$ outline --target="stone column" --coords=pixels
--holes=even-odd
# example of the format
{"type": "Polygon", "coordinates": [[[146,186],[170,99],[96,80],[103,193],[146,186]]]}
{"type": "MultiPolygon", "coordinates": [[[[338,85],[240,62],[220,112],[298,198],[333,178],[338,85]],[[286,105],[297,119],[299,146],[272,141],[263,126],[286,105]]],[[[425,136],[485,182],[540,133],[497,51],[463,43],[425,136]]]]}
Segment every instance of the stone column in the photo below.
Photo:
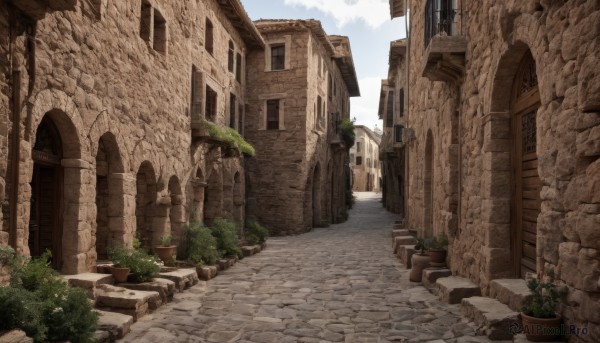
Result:
{"type": "Polygon", "coordinates": [[[207,187],[207,183],[198,178],[195,178],[191,181],[193,189],[193,197],[191,206],[193,215],[191,220],[195,222],[203,223],[203,216],[204,200],[205,188],[207,187]]]}
{"type": "Polygon", "coordinates": [[[89,254],[95,255],[90,251],[95,251],[93,244],[91,227],[90,223],[95,219],[94,178],[94,174],[90,168],[90,164],[84,160],[78,159],[62,159],[61,163],[63,170],[63,207],[62,248],[62,258],[63,262],[62,271],[65,274],[75,274],[89,271],[89,267],[96,261],[88,261],[89,254]]]}
{"type": "Polygon", "coordinates": [[[136,180],[135,176],[128,173],[113,173],[109,175],[109,189],[110,199],[108,213],[109,218],[110,240],[109,242],[111,247],[119,245],[125,245],[132,248],[134,235],[136,228],[136,217],[135,213],[136,209],[136,180]]]}

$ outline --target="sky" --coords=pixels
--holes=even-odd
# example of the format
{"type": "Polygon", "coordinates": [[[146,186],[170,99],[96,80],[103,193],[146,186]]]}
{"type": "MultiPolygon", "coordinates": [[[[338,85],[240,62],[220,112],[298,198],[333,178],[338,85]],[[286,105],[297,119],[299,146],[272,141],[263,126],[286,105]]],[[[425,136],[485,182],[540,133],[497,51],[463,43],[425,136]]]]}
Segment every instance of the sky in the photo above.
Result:
{"type": "Polygon", "coordinates": [[[406,37],[405,30],[404,18],[390,19],[389,0],[241,0],[247,12],[252,20],[265,19],[315,19],[320,20],[325,32],[330,35],[343,35],[349,37],[356,71],[360,89],[361,96],[351,98],[351,109],[350,118],[356,118],[356,125],[364,125],[372,129],[376,126],[381,129],[382,123],[377,114],[378,109],[381,80],[387,78],[389,47],[391,41],[406,37]]]}

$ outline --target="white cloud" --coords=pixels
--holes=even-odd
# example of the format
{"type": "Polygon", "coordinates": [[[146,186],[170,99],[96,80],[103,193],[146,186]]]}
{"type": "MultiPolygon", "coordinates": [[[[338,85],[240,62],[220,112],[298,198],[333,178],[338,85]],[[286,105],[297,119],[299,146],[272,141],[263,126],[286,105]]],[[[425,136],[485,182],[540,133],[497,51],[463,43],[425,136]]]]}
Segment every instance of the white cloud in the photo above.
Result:
{"type": "Polygon", "coordinates": [[[373,77],[369,77],[358,80],[359,82],[361,97],[351,98],[351,108],[350,119],[356,117],[356,124],[360,125],[364,125],[372,129],[373,129],[376,124],[379,128],[382,128],[382,122],[378,116],[379,99],[381,86],[381,78],[373,77]]]}
{"type": "Polygon", "coordinates": [[[386,0],[284,0],[286,5],[295,5],[302,6],[308,9],[316,9],[334,18],[338,29],[349,23],[358,20],[362,20],[372,28],[377,28],[385,22],[390,20],[389,7],[389,2],[386,0]]]}

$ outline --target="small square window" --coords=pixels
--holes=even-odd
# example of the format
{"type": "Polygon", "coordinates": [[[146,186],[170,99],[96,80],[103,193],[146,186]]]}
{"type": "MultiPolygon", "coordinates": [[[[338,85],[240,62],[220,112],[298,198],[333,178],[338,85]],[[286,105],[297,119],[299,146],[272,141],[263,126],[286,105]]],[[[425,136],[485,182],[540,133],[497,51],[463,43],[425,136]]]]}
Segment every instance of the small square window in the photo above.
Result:
{"type": "Polygon", "coordinates": [[[271,45],[271,70],[284,70],[285,68],[285,45],[283,44],[277,44],[275,45],[271,45]]]}
{"type": "Polygon", "coordinates": [[[213,25],[211,21],[207,18],[206,20],[205,33],[205,47],[206,51],[213,55],[214,48],[213,33],[213,25]]]}
{"type": "Polygon", "coordinates": [[[267,130],[278,130],[279,128],[280,102],[279,98],[274,100],[267,100],[267,124],[266,126],[267,130]]]}
{"type": "Polygon", "coordinates": [[[357,156],[356,159],[356,165],[362,165],[362,158],[361,156],[357,156]]]}
{"type": "Polygon", "coordinates": [[[228,68],[229,72],[234,72],[234,45],[232,41],[229,41],[228,60],[228,68]]]}
{"type": "Polygon", "coordinates": [[[216,117],[217,107],[217,95],[216,91],[212,90],[207,84],[206,88],[205,105],[205,116],[206,120],[213,121],[215,121],[216,117]]]}

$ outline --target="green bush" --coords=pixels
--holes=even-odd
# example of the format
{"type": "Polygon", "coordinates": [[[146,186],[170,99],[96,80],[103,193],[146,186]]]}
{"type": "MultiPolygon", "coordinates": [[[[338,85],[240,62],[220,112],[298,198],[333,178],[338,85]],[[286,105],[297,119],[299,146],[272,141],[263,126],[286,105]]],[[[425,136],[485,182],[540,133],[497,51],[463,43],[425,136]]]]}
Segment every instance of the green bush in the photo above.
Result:
{"type": "Polygon", "coordinates": [[[257,221],[253,219],[247,219],[245,227],[246,227],[245,234],[246,241],[247,241],[251,244],[255,244],[265,242],[269,234],[268,230],[257,221]]]}
{"type": "Polygon", "coordinates": [[[11,267],[11,282],[9,287],[0,288],[0,330],[21,329],[37,342],[48,340],[56,340],[76,342],[92,342],[97,325],[97,314],[93,312],[92,307],[84,291],[78,288],[72,288],[51,268],[49,263],[51,255],[47,252],[40,257],[29,261],[19,258],[11,267]]]}
{"type": "Polygon", "coordinates": [[[228,220],[220,218],[215,219],[211,228],[212,235],[216,238],[217,244],[217,248],[219,252],[222,256],[234,256],[243,257],[241,249],[239,245],[239,240],[237,234],[237,230],[233,221],[228,220]]]}
{"type": "Polygon", "coordinates": [[[19,329],[23,331],[37,342],[44,341],[48,330],[44,322],[42,307],[42,302],[37,298],[36,294],[23,288],[10,286],[8,287],[0,287],[0,323],[0,331],[5,331],[15,329],[19,329]]]}
{"type": "Polygon", "coordinates": [[[139,246],[136,242],[134,245],[137,248],[131,249],[124,246],[117,246],[109,251],[109,255],[113,263],[118,267],[129,268],[131,281],[136,282],[146,282],[151,280],[160,270],[160,261],[154,256],[150,255],[139,246]]]}
{"type": "Polygon", "coordinates": [[[220,256],[217,247],[217,241],[209,228],[205,227],[199,223],[191,223],[186,231],[187,248],[185,259],[197,265],[214,265],[220,256]]]}
{"type": "Polygon", "coordinates": [[[343,118],[340,123],[340,127],[342,135],[342,139],[344,140],[346,147],[346,149],[349,149],[354,145],[355,141],[355,130],[354,121],[353,121],[348,118],[343,118]]]}

